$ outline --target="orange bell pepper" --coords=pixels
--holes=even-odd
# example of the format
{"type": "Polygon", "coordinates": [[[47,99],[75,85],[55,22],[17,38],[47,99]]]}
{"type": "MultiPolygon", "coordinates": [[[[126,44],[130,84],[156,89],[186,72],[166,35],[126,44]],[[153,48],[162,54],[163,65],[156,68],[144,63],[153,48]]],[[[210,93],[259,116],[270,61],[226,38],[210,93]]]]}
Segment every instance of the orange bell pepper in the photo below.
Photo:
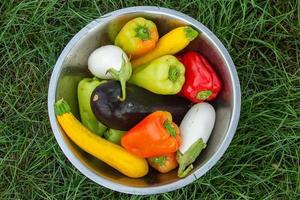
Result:
{"type": "Polygon", "coordinates": [[[149,115],[141,121],[135,126],[131,129],[122,137],[121,144],[126,150],[140,157],[146,158],[159,156],[175,152],[177,151],[181,143],[181,139],[178,126],[172,121],[172,116],[169,112],[163,111],[156,111],[149,115]]]}

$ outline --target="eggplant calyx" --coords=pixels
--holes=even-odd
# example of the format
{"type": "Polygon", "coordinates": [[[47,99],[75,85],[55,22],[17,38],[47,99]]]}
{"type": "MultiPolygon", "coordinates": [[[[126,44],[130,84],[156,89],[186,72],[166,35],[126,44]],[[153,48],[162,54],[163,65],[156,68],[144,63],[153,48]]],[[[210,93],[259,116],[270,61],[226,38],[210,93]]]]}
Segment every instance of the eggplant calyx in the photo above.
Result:
{"type": "Polygon", "coordinates": [[[177,160],[179,164],[178,175],[178,177],[182,178],[188,175],[188,174],[193,168],[193,163],[199,155],[201,151],[205,148],[206,148],[206,143],[203,142],[202,138],[192,144],[187,151],[183,154],[182,153],[178,151],[177,154],[177,160]]]}
{"type": "Polygon", "coordinates": [[[108,69],[107,72],[108,73],[110,73],[114,80],[118,80],[120,82],[121,86],[122,93],[122,97],[119,96],[118,98],[120,101],[124,101],[126,98],[126,81],[128,81],[132,73],[132,69],[131,65],[129,61],[127,63],[126,60],[125,61],[124,56],[122,56],[122,65],[120,70],[118,72],[116,69],[112,68],[108,69]]]}

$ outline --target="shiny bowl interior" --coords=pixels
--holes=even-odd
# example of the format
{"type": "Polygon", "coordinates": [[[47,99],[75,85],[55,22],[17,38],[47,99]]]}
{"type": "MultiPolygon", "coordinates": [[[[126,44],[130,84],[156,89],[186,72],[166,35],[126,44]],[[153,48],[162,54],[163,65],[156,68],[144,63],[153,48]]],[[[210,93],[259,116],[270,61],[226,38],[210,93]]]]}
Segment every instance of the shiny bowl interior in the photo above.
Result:
{"type": "Polygon", "coordinates": [[[148,194],[159,193],[174,190],[190,183],[201,176],[211,168],[221,157],[227,148],[234,134],[238,121],[240,109],[240,92],[239,83],[235,67],[227,51],[218,39],[203,25],[199,22],[183,14],[173,10],[156,7],[133,7],[115,11],[93,21],[76,34],[72,40],[68,43],[58,59],[53,71],[49,87],[48,104],[49,117],[53,131],[57,141],[64,153],[74,166],[86,176],[101,185],[117,191],[134,194],[148,194]],[[155,22],[158,27],[160,36],[176,27],[184,25],[190,25],[199,31],[199,36],[186,48],[198,51],[207,58],[219,75],[223,83],[223,87],[222,91],[216,100],[211,102],[216,110],[216,123],[206,149],[201,154],[194,164],[194,168],[191,174],[187,177],[183,179],[178,178],[176,174],[176,170],[166,174],[160,174],[151,169],[147,176],[137,179],[128,178],[99,160],[81,150],[75,144],[71,142],[59,126],[55,118],[53,105],[56,100],[63,98],[67,100],[71,106],[73,112],[78,119],[77,84],[82,78],[91,76],[87,69],[87,60],[90,53],[96,48],[107,44],[111,44],[115,36],[123,25],[129,20],[138,16],[142,16],[155,22]]]}

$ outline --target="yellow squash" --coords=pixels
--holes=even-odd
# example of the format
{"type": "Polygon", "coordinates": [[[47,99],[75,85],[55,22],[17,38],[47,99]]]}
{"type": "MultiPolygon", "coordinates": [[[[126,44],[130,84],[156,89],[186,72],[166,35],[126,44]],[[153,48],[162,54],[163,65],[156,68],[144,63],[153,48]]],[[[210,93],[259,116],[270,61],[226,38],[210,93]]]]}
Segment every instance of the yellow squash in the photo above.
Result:
{"type": "Polygon", "coordinates": [[[65,100],[61,99],[55,103],[55,112],[59,123],[69,138],[81,148],[85,151],[106,163],[112,167],[116,169],[125,175],[129,177],[136,178],[142,177],[148,173],[148,165],[146,160],[130,153],[120,146],[110,142],[92,133],[79,122],[70,111],[70,108],[68,104],[65,100]]]}
{"type": "Polygon", "coordinates": [[[140,57],[132,61],[131,63],[134,68],[138,66],[149,62],[152,60],[165,55],[170,55],[175,54],[182,50],[183,49],[193,40],[198,36],[198,32],[192,28],[188,26],[183,26],[174,29],[169,32],[159,39],[157,43],[155,48],[143,56],[140,57]]]}

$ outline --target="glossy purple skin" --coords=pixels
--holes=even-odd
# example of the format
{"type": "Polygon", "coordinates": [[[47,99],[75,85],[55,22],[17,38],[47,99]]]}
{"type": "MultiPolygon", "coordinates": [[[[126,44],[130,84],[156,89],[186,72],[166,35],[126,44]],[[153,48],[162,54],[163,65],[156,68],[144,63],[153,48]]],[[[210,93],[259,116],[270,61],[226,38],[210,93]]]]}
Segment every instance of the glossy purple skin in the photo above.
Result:
{"type": "Polygon", "coordinates": [[[128,130],[134,126],[140,121],[152,112],[160,110],[165,111],[169,111],[172,115],[174,122],[179,125],[184,116],[189,109],[191,104],[190,102],[179,96],[173,95],[161,95],[155,94],[149,91],[129,83],[127,83],[126,87],[127,95],[126,100],[122,102],[118,98],[121,94],[120,84],[116,81],[109,81],[102,84],[95,89],[92,94],[91,99],[91,107],[96,117],[100,122],[109,127],[114,129],[123,130],[128,130]]]}

